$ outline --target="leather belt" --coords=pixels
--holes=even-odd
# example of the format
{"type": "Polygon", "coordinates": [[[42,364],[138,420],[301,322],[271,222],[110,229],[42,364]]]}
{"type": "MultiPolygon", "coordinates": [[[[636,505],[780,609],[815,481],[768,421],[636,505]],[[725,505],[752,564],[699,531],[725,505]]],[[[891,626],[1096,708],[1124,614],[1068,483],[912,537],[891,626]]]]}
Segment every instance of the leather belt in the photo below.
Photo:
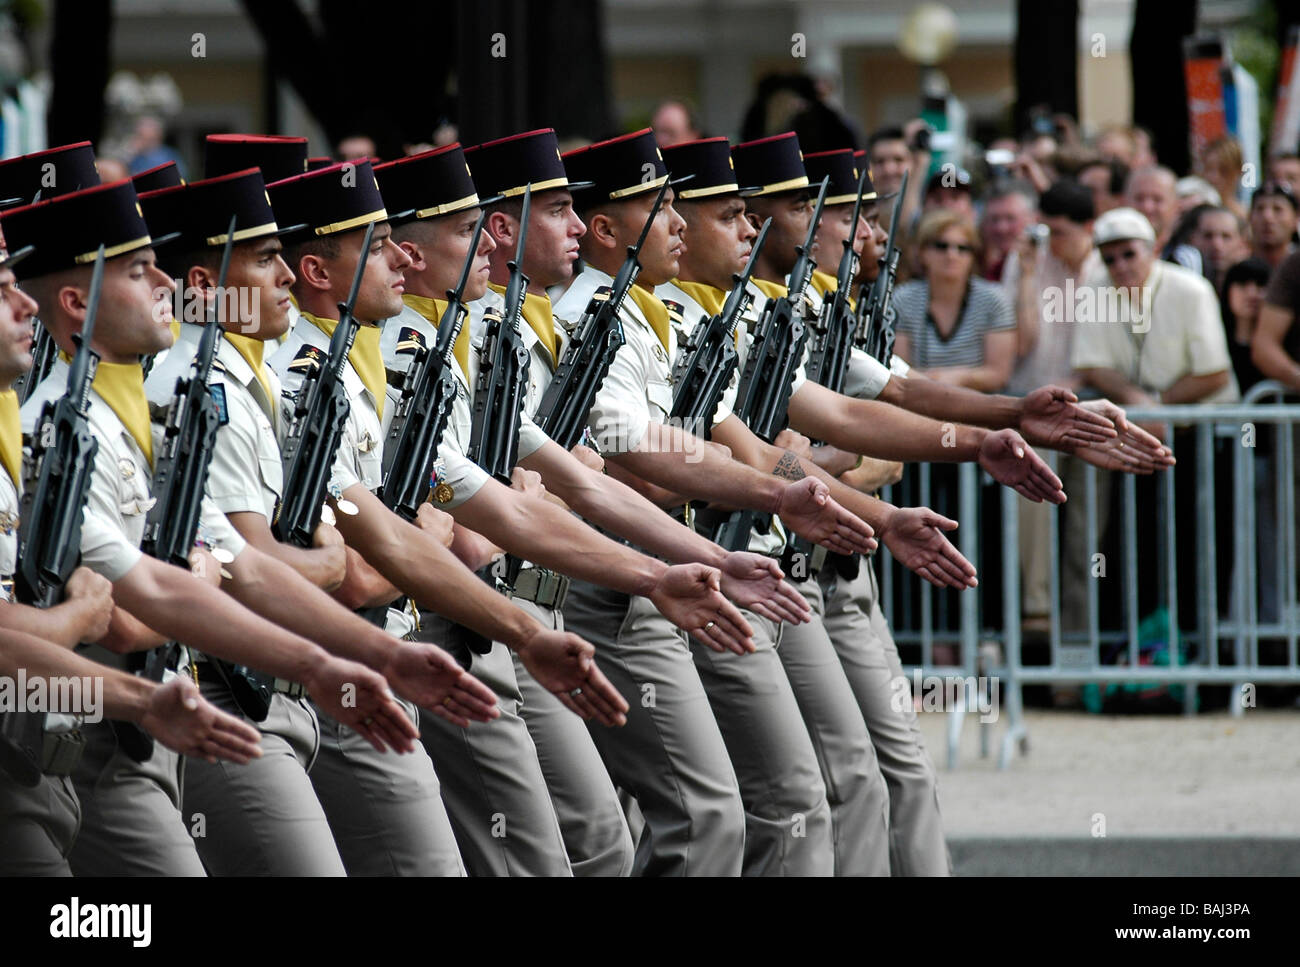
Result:
{"type": "MultiPolygon", "coordinates": [[[[294,700],[306,696],[307,690],[303,684],[276,677],[271,683],[273,691],[294,700]]],[[[225,680],[217,669],[207,660],[195,662],[196,676],[201,682],[208,683],[225,684],[225,680]]]]}

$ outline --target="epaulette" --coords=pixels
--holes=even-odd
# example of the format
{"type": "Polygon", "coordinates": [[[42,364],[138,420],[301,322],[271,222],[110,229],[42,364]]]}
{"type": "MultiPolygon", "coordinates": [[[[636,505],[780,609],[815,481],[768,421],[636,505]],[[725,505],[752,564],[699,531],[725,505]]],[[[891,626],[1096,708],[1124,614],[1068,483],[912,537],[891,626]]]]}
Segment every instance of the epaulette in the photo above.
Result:
{"type": "Polygon", "coordinates": [[[317,347],[309,344],[304,344],[299,350],[293,359],[286,368],[295,371],[310,371],[322,366],[327,354],[317,347]]]}
{"type": "Polygon", "coordinates": [[[680,303],[664,299],[665,300],[661,300],[666,308],[669,319],[673,322],[679,324],[684,324],[684,306],[680,303]]]}
{"type": "Polygon", "coordinates": [[[396,349],[396,353],[414,354],[419,350],[427,347],[423,334],[418,329],[408,326],[403,326],[400,330],[396,349]]]}

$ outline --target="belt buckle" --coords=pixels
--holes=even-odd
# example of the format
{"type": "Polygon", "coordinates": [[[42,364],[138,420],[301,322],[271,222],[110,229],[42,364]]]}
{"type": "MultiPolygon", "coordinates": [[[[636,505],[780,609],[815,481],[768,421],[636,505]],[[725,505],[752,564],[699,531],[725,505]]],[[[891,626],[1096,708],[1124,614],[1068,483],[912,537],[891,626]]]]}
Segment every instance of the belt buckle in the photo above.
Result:
{"type": "Polygon", "coordinates": [[[63,777],[71,775],[81,758],[86,741],[79,730],[59,733],[46,732],[43,739],[42,772],[50,776],[63,777]]]}
{"type": "Polygon", "coordinates": [[[828,555],[828,551],[826,547],[822,545],[815,545],[810,556],[809,567],[809,571],[811,575],[816,575],[821,571],[825,564],[828,555]]]}
{"type": "Polygon", "coordinates": [[[568,590],[571,582],[567,576],[548,570],[539,580],[537,603],[552,610],[559,610],[567,597],[568,590]]]}
{"type": "Polygon", "coordinates": [[[283,695],[292,700],[300,699],[306,692],[305,687],[300,683],[294,682],[284,679],[276,678],[273,683],[273,691],[283,695]]]}

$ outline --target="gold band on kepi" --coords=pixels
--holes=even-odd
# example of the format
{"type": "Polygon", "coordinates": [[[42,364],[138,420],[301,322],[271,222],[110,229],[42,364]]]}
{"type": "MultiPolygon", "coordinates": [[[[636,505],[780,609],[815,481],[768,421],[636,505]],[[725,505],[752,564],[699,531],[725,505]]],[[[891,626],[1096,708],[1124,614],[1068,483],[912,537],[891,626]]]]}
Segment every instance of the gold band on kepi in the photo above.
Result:
{"type": "Polygon", "coordinates": [[[360,160],[337,164],[270,184],[267,188],[276,223],[294,227],[282,230],[286,239],[297,239],[302,236],[319,237],[351,231],[370,223],[387,221],[389,216],[374,172],[369,161],[360,160]]]}
{"type": "Polygon", "coordinates": [[[749,197],[773,195],[791,191],[811,191],[813,183],[805,169],[797,136],[793,131],[744,143],[731,148],[738,183],[761,186],[741,193],[749,197]]]}
{"type": "Polygon", "coordinates": [[[521,196],[530,186],[535,193],[556,188],[573,188],[567,177],[561,177],[535,183],[529,183],[502,189],[499,194],[503,197],[512,197],[521,196]]]}
{"type": "Polygon", "coordinates": [[[575,191],[575,198],[586,204],[596,201],[620,201],[640,195],[657,192],[667,179],[673,187],[691,178],[669,177],[669,172],[651,129],[646,129],[578,148],[561,156],[570,181],[585,183],[590,187],[575,191]]]}
{"type": "Polygon", "coordinates": [[[530,186],[534,196],[543,191],[561,189],[576,190],[590,186],[586,183],[574,181],[569,175],[561,158],[558,139],[553,129],[543,128],[505,137],[463,149],[465,160],[471,169],[473,182],[483,205],[492,204],[485,199],[517,198],[530,186]]]}
{"type": "Polygon", "coordinates": [[[101,243],[110,258],[148,247],[152,244],[148,226],[141,214],[134,187],[129,178],[114,183],[89,188],[0,213],[0,228],[9,246],[16,250],[32,245],[36,250],[18,266],[19,279],[29,279],[88,264],[93,261],[101,243]]]}
{"type": "Polygon", "coordinates": [[[378,165],[374,170],[390,222],[400,224],[410,219],[434,218],[480,207],[500,200],[500,196],[481,199],[466,162],[463,148],[457,143],[378,165]]]}

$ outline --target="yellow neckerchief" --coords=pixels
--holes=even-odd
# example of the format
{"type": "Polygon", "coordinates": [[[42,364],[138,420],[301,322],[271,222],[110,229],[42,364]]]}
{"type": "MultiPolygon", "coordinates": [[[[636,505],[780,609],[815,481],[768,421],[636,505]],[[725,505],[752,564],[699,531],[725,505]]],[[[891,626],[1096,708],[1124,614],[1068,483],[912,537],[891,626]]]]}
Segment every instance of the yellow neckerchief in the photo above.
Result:
{"type": "MultiPolygon", "coordinates": [[[[838,290],[838,280],[835,275],[818,270],[814,270],[809,284],[819,293],[823,300],[830,300],[838,290]]],[[[855,308],[855,301],[850,291],[848,298],[848,304],[851,309],[855,308]]]]}
{"type": "Polygon", "coordinates": [[[17,392],[11,389],[0,393],[0,461],[13,481],[17,491],[22,492],[22,439],[20,410],[17,392]]]}
{"type": "MultiPolygon", "coordinates": [[[[540,342],[549,353],[552,370],[557,362],[558,346],[550,300],[548,296],[525,293],[524,303],[521,309],[521,314],[536,334],[540,342]]],[[[504,297],[505,287],[490,283],[488,287],[504,297]]]]}
{"type": "MultiPolygon", "coordinates": [[[[379,343],[381,332],[380,327],[375,325],[360,325],[348,357],[354,369],[374,399],[377,413],[381,419],[386,398],[386,375],[379,343]]],[[[339,320],[322,318],[301,310],[302,317],[327,335],[332,337],[339,320]]]]}
{"type": "Polygon", "coordinates": [[[777,299],[787,296],[788,292],[787,286],[784,284],[756,278],[752,278],[753,283],[770,299],[777,299]]]}
{"type": "MultiPolygon", "coordinates": [[[[448,301],[406,293],[402,295],[404,303],[419,314],[437,329],[441,317],[448,305],[448,301]]],[[[468,383],[469,379],[469,326],[467,318],[462,324],[453,346],[453,353],[468,383]]]]}
{"type": "Polygon", "coordinates": [[[672,282],[696,302],[711,316],[716,316],[721,312],[728,293],[723,290],[706,283],[690,282],[677,279],[672,282]]]}
{"type": "MultiPolygon", "coordinates": [[[[227,331],[224,334],[225,338],[251,367],[257,380],[262,387],[273,411],[278,409],[278,403],[264,369],[264,358],[265,342],[242,334],[227,331]]],[[[275,414],[269,414],[274,422],[275,414]]]]}
{"type": "MultiPolygon", "coordinates": [[[[144,390],[144,375],[140,363],[117,364],[100,361],[92,385],[93,389],[113,411],[143,452],[151,466],[153,461],[151,421],[148,400],[144,390]]],[[[70,359],[65,354],[61,354],[65,360],[70,359]]]]}
{"type": "Polygon", "coordinates": [[[838,286],[838,281],[835,275],[814,269],[811,277],[810,284],[818,293],[824,299],[828,297],[835,292],[838,286]]]}
{"type": "Polygon", "coordinates": [[[662,301],[650,291],[634,283],[629,290],[629,294],[649,323],[663,346],[665,352],[669,352],[670,326],[667,308],[662,301]]]}
{"type": "MultiPolygon", "coordinates": [[[[681,280],[673,280],[673,284],[681,289],[702,307],[709,316],[716,316],[720,314],[729,293],[706,283],[689,282],[681,280]]],[[[736,345],[739,346],[740,332],[740,326],[737,325],[733,334],[736,345]]]]}
{"type": "Polygon", "coordinates": [[[173,336],[173,344],[180,338],[181,332],[181,325],[180,321],[173,319],[169,326],[173,336]]]}

